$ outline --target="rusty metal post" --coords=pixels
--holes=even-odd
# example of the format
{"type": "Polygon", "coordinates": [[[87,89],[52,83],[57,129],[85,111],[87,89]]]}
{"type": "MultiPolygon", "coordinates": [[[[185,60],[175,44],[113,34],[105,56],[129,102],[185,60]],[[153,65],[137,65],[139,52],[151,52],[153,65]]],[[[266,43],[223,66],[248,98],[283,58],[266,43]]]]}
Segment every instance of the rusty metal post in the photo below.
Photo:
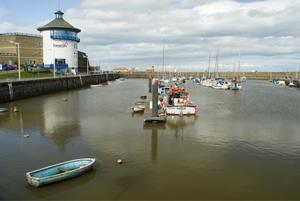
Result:
{"type": "Polygon", "coordinates": [[[152,91],[152,79],[150,76],[148,79],[148,92],[151,93],[152,91]]]}
{"type": "Polygon", "coordinates": [[[152,117],[158,117],[158,79],[153,79],[152,82],[152,117]]]}

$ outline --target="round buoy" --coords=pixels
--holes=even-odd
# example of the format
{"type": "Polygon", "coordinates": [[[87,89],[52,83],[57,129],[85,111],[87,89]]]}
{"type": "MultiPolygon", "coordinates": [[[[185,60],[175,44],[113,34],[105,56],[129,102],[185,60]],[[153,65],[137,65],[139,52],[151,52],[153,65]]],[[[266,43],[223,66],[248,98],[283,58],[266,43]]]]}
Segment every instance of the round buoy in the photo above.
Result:
{"type": "Polygon", "coordinates": [[[123,160],[119,159],[117,161],[118,164],[122,164],[123,162],[123,160]]]}
{"type": "Polygon", "coordinates": [[[63,99],[64,102],[67,102],[68,100],[67,96],[66,98],[65,96],[63,99]]]}
{"type": "Polygon", "coordinates": [[[13,112],[18,112],[18,110],[16,106],[13,107],[13,112]]]}
{"type": "Polygon", "coordinates": [[[31,136],[29,134],[25,134],[23,135],[25,138],[29,138],[31,136]]]}

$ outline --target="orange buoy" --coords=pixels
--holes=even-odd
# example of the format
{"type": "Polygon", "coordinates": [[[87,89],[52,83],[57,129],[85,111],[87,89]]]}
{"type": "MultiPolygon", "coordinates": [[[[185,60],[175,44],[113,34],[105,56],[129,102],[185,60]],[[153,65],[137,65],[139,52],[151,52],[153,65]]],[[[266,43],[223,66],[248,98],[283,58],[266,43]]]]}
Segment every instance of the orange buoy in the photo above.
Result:
{"type": "Polygon", "coordinates": [[[123,162],[123,160],[119,159],[117,161],[118,164],[122,164],[123,162]]]}
{"type": "Polygon", "coordinates": [[[67,102],[68,100],[67,96],[66,98],[65,96],[63,99],[64,102],[67,102]]]}
{"type": "Polygon", "coordinates": [[[19,112],[19,111],[15,105],[13,108],[13,112],[19,112]]]}

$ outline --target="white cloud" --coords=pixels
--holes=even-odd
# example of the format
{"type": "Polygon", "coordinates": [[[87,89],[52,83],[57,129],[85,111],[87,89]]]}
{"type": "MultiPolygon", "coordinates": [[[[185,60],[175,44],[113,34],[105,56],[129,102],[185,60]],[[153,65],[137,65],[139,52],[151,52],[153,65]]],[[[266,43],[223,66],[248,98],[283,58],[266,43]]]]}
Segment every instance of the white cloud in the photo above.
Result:
{"type": "Polygon", "coordinates": [[[300,1],[288,0],[284,1],[278,0],[270,0],[247,3],[242,3],[232,0],[225,1],[197,0],[188,1],[184,0],[126,0],[104,0],[100,1],[84,0],[79,7],[67,10],[66,19],[76,26],[82,29],[81,38],[81,48],[89,53],[91,57],[104,62],[111,66],[136,66],[143,67],[161,64],[163,37],[166,41],[166,62],[170,67],[175,66],[190,69],[197,69],[207,65],[209,50],[215,55],[216,49],[220,45],[220,62],[224,67],[229,66],[237,62],[237,53],[240,49],[245,70],[250,70],[254,66],[262,70],[268,70],[273,67],[277,70],[285,70],[287,64],[293,65],[300,50],[299,41],[300,29],[296,22],[300,19],[300,1]]]}
{"type": "MultiPolygon", "coordinates": [[[[259,70],[277,70],[285,71],[287,67],[291,69],[296,69],[297,58],[300,53],[300,28],[298,24],[300,17],[300,1],[290,0],[272,0],[256,1],[249,3],[243,3],[233,0],[129,0],[84,0],[81,4],[66,11],[65,19],[75,26],[81,29],[80,38],[81,38],[80,49],[87,52],[93,63],[103,62],[108,66],[126,66],[145,67],[153,65],[159,66],[162,62],[162,40],[166,39],[166,62],[169,68],[201,69],[207,66],[208,55],[210,51],[215,57],[217,47],[220,47],[220,62],[223,70],[230,70],[232,65],[237,62],[237,52],[240,50],[244,70],[251,70],[255,67],[259,70]]],[[[0,22],[0,29],[9,31],[16,25],[6,22],[0,22]]],[[[35,26],[25,26],[25,29],[37,30],[35,26]]]]}
{"type": "Polygon", "coordinates": [[[9,22],[0,22],[0,27],[1,33],[12,32],[28,33],[32,33],[36,34],[36,27],[31,25],[22,25],[16,24],[9,22]]]}

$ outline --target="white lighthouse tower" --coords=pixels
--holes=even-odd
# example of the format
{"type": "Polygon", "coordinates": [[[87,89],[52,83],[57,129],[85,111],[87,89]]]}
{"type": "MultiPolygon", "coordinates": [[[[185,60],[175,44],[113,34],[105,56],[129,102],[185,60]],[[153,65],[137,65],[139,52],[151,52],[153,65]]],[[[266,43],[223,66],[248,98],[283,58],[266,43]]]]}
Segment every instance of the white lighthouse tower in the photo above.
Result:
{"type": "Polygon", "coordinates": [[[43,60],[45,66],[55,66],[56,70],[64,71],[68,69],[75,69],[76,72],[78,72],[78,43],[81,41],[77,35],[81,30],[77,28],[73,27],[73,26],[63,19],[63,12],[57,11],[55,14],[56,18],[44,26],[38,28],[37,30],[40,31],[43,38],[43,60]]]}

